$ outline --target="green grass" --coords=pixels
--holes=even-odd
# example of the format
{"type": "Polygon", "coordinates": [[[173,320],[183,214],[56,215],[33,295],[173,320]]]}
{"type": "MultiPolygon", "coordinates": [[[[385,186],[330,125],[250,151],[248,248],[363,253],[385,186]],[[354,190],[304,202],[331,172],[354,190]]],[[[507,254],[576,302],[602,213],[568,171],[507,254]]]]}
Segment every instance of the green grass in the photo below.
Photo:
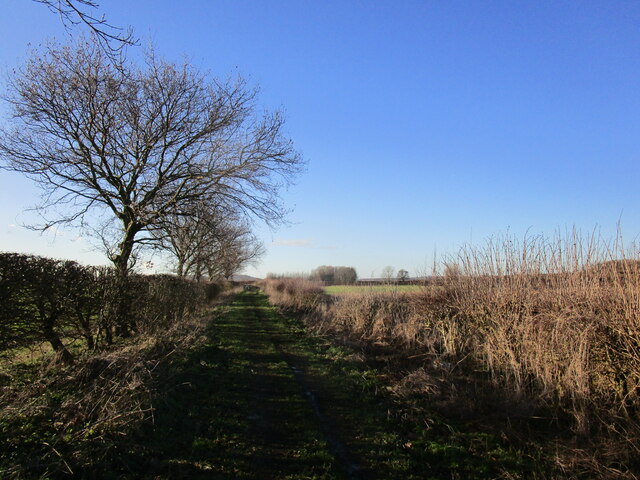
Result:
{"type": "Polygon", "coordinates": [[[344,442],[356,459],[361,459],[365,478],[475,479],[504,478],[517,479],[544,478],[550,470],[549,462],[537,453],[525,452],[511,445],[497,435],[479,430],[477,426],[443,417],[433,409],[427,396],[412,399],[413,405],[404,405],[390,395],[384,375],[363,362],[357,352],[345,346],[333,344],[329,339],[310,336],[298,320],[283,318],[271,308],[266,310],[281,329],[283,320],[287,329],[298,333],[286,348],[289,353],[296,355],[306,372],[318,386],[318,390],[325,393],[326,406],[330,409],[329,416],[334,425],[341,425],[344,442]],[[410,412],[421,411],[417,416],[410,412]]]}
{"type": "Polygon", "coordinates": [[[419,285],[380,285],[370,286],[348,285],[334,285],[332,286],[328,286],[324,289],[327,294],[336,296],[345,295],[369,294],[384,293],[408,293],[419,292],[423,288],[419,285]]]}
{"type": "Polygon", "coordinates": [[[157,367],[155,350],[151,349],[148,356],[153,375],[146,380],[153,410],[143,419],[93,437],[92,426],[85,424],[86,436],[59,429],[56,422],[61,406],[74,403],[75,390],[91,386],[57,382],[42,394],[38,416],[14,418],[8,410],[0,422],[0,476],[13,472],[12,478],[59,478],[73,470],[73,476],[91,478],[139,478],[340,479],[344,478],[441,479],[532,478],[531,472],[540,470],[528,456],[504,443],[500,438],[448,420],[425,410],[422,418],[412,418],[390,396],[378,370],[368,367],[353,350],[309,335],[299,320],[283,317],[260,293],[241,293],[232,302],[212,312],[201,339],[189,348],[171,353],[166,362],[157,367]]]}

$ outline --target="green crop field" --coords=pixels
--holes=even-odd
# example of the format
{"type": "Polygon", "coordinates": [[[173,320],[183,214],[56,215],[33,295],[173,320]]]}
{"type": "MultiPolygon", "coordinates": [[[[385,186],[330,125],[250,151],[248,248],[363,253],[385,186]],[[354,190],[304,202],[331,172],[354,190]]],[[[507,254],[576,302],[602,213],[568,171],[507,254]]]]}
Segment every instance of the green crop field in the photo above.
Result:
{"type": "Polygon", "coordinates": [[[325,287],[325,292],[330,295],[340,296],[341,295],[365,294],[378,293],[408,293],[417,292],[424,288],[419,285],[376,285],[370,286],[348,285],[334,285],[325,287]]]}

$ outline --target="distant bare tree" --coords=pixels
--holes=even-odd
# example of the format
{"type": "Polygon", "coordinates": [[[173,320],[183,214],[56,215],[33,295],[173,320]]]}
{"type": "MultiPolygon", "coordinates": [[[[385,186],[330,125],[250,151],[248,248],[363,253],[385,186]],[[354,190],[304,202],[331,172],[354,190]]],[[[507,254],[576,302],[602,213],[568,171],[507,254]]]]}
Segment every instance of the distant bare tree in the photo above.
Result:
{"type": "Polygon", "coordinates": [[[180,214],[174,213],[162,219],[152,231],[154,236],[158,239],[158,246],[162,249],[168,251],[175,261],[175,273],[179,276],[200,275],[203,253],[216,249],[223,234],[224,214],[217,205],[208,205],[198,202],[183,210],[180,214]]]}
{"type": "Polygon", "coordinates": [[[124,30],[121,28],[111,25],[106,19],[104,15],[98,16],[89,12],[99,9],[99,4],[92,0],[34,0],[33,1],[46,5],[51,11],[59,16],[63,24],[67,27],[74,25],[85,25],[93,32],[100,43],[107,51],[116,52],[128,45],[133,45],[138,42],[134,37],[131,29],[124,30]]]}
{"type": "Polygon", "coordinates": [[[205,205],[199,201],[183,214],[170,216],[154,230],[154,235],[159,238],[161,247],[169,251],[176,261],[176,273],[180,276],[192,276],[198,281],[205,272],[212,278],[229,278],[243,267],[259,259],[264,252],[263,246],[252,234],[248,224],[238,215],[219,206],[205,205]]]}
{"type": "Polygon", "coordinates": [[[351,285],[356,283],[357,279],[357,274],[355,268],[351,267],[337,266],[339,267],[335,267],[335,276],[334,280],[337,285],[351,285]]]}
{"type": "Polygon", "coordinates": [[[347,285],[354,284],[357,279],[357,275],[356,271],[353,267],[333,266],[328,266],[324,265],[316,268],[311,272],[310,279],[320,281],[327,285],[347,285]]]}
{"type": "Polygon", "coordinates": [[[381,273],[381,277],[386,283],[390,284],[394,278],[395,272],[395,270],[393,266],[388,266],[384,267],[381,273]]]}
{"type": "Polygon", "coordinates": [[[335,282],[335,268],[331,266],[324,265],[318,267],[311,272],[310,279],[317,280],[322,282],[326,285],[333,285],[335,282]]]}
{"type": "Polygon", "coordinates": [[[206,268],[207,273],[210,279],[229,279],[236,273],[246,266],[254,264],[265,252],[264,247],[260,241],[251,233],[249,226],[245,223],[237,223],[228,225],[216,248],[204,253],[202,257],[202,263],[206,268]]]}
{"type": "Polygon", "coordinates": [[[0,160],[5,168],[22,173],[36,181],[44,193],[41,209],[47,228],[62,222],[95,226],[95,212],[110,222],[102,231],[109,257],[122,276],[126,277],[135,247],[157,239],[144,233],[171,216],[182,214],[185,206],[196,202],[248,213],[270,223],[278,223],[285,213],[277,192],[298,172],[301,162],[290,141],[282,136],[283,117],[278,113],[254,115],[255,90],[248,89],[244,81],[223,82],[208,79],[189,64],[176,65],[158,59],[152,51],[147,52],[143,69],[133,66],[121,55],[116,59],[102,50],[94,37],[70,46],[50,45],[41,53],[36,52],[26,64],[13,75],[7,100],[13,111],[9,123],[13,128],[0,128],[0,160]]]}

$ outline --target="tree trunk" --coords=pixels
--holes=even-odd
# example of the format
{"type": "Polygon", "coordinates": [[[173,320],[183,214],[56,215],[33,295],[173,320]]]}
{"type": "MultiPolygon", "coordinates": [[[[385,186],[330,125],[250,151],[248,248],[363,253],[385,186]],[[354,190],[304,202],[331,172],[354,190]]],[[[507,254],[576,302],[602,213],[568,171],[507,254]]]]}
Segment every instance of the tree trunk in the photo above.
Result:
{"type": "Polygon", "coordinates": [[[202,266],[200,262],[197,262],[195,268],[194,278],[196,282],[200,282],[202,278],[202,266]]]}
{"type": "Polygon", "coordinates": [[[216,280],[218,276],[217,276],[214,268],[213,265],[209,264],[208,266],[207,264],[207,270],[209,278],[209,281],[214,281],[216,280]]]}
{"type": "Polygon", "coordinates": [[[89,314],[86,318],[79,310],[76,313],[78,317],[80,327],[82,335],[85,339],[87,344],[87,348],[91,350],[95,350],[95,343],[92,331],[91,330],[91,325],[89,319],[89,314]]]}
{"type": "Polygon", "coordinates": [[[130,258],[133,252],[135,236],[141,230],[141,226],[130,221],[123,220],[125,233],[123,240],[119,245],[120,252],[112,260],[117,271],[116,288],[114,311],[115,315],[114,322],[116,335],[123,337],[127,337],[131,335],[132,328],[130,311],[131,309],[131,297],[129,293],[129,283],[128,279],[130,258]]]}
{"type": "Polygon", "coordinates": [[[85,339],[87,346],[87,347],[90,351],[95,349],[95,343],[94,338],[90,330],[86,329],[83,328],[82,334],[85,339]]]}
{"type": "Polygon", "coordinates": [[[185,265],[184,259],[180,258],[178,258],[178,260],[176,268],[176,272],[177,276],[182,277],[184,276],[184,263],[185,265]]]}
{"type": "Polygon", "coordinates": [[[120,252],[112,260],[117,271],[120,277],[127,277],[129,272],[129,262],[133,251],[135,234],[128,231],[119,246],[120,252]]]}
{"type": "Polygon", "coordinates": [[[115,334],[123,338],[131,336],[131,298],[129,290],[129,280],[128,276],[118,276],[116,290],[114,311],[115,315],[115,334]]]}
{"type": "Polygon", "coordinates": [[[53,349],[62,362],[66,364],[71,364],[73,361],[73,357],[61,340],[59,336],[53,327],[55,323],[56,317],[43,318],[42,332],[45,338],[51,345],[53,349]]]}
{"type": "Polygon", "coordinates": [[[109,345],[109,346],[113,344],[113,334],[112,329],[110,325],[105,325],[101,327],[99,327],[98,338],[100,338],[100,330],[104,331],[104,339],[107,345],[109,345]]]}

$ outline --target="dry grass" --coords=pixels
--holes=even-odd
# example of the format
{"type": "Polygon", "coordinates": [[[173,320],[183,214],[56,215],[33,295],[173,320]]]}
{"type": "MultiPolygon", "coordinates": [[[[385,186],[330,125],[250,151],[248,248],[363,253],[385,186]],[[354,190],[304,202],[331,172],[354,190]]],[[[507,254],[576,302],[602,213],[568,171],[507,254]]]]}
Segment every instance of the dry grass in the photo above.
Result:
{"type": "Polygon", "coordinates": [[[468,350],[490,369],[494,381],[519,393],[537,392],[541,399],[568,408],[575,420],[575,429],[580,433],[589,433],[592,422],[598,421],[593,413],[605,410],[612,418],[627,417],[639,407],[640,363],[640,263],[636,258],[624,259],[626,252],[616,249],[593,237],[583,240],[574,234],[570,237],[549,242],[539,237],[518,245],[509,239],[489,243],[485,249],[463,249],[459,259],[463,275],[450,279],[447,285],[453,310],[473,328],[474,343],[468,350]],[[614,254],[621,259],[613,261],[614,254]]]}
{"type": "Polygon", "coordinates": [[[301,311],[310,311],[325,303],[324,287],[322,282],[310,280],[300,277],[290,277],[286,278],[276,278],[266,280],[263,284],[263,288],[273,302],[283,308],[301,311]]]}
{"type": "Polygon", "coordinates": [[[159,372],[166,368],[172,356],[182,354],[204,337],[205,322],[195,318],[165,331],[115,347],[110,351],[80,357],[74,366],[62,366],[50,355],[42,357],[27,365],[13,360],[14,372],[8,371],[13,380],[0,389],[0,422],[5,434],[3,440],[6,458],[0,455],[3,478],[25,478],[36,472],[65,472],[74,476],[75,465],[98,465],[109,453],[112,438],[123,438],[140,423],[153,417],[155,399],[162,386],[155,383],[159,372]]]}
{"type": "MultiPolygon", "coordinates": [[[[464,247],[458,256],[445,261],[445,286],[426,288],[419,294],[373,294],[304,301],[307,323],[313,328],[372,346],[390,346],[408,359],[423,356],[429,369],[445,373],[450,383],[464,379],[464,394],[490,391],[484,404],[495,402],[496,392],[505,399],[500,407],[526,414],[545,409],[555,418],[559,429],[564,428],[562,418],[572,419],[568,427],[588,447],[559,449],[558,464],[570,470],[586,469],[604,477],[635,478],[633,470],[640,468],[640,341],[640,262],[637,250],[623,248],[621,242],[606,242],[595,235],[584,237],[572,232],[565,236],[529,238],[519,242],[509,237],[492,239],[482,248],[464,247]],[[491,389],[481,385],[488,381],[491,389]],[[473,381],[473,372],[480,372],[473,381]],[[477,384],[468,388],[469,381],[477,384]]],[[[405,392],[413,386],[425,394],[446,390],[423,371],[403,376],[397,391],[405,392]]],[[[295,281],[286,292],[286,306],[296,308],[295,281]]],[[[282,298],[266,287],[274,303],[279,304],[282,298]]]]}

